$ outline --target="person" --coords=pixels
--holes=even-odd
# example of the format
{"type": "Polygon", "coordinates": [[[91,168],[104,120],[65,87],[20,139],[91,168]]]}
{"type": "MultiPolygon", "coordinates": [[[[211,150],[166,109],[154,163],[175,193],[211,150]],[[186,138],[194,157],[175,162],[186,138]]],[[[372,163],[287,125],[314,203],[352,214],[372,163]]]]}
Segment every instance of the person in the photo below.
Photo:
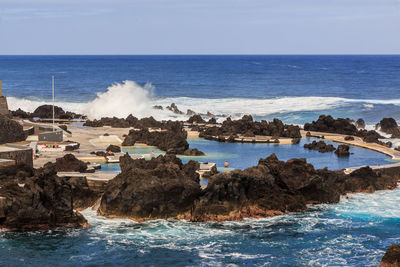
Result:
{"type": "Polygon", "coordinates": [[[226,169],[229,165],[228,161],[225,161],[224,166],[226,169]]]}
{"type": "Polygon", "coordinates": [[[154,157],[154,151],[152,151],[151,154],[151,159],[155,158],[154,157]]]}

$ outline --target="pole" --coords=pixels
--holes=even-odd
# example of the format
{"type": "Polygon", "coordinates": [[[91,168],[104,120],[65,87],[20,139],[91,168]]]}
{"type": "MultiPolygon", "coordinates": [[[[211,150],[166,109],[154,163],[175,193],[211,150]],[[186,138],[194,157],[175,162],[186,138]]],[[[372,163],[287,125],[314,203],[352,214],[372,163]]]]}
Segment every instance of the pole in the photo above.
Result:
{"type": "Polygon", "coordinates": [[[52,97],[53,105],[52,109],[53,121],[53,133],[55,130],[55,102],[54,87],[54,76],[52,76],[52,97]]]}

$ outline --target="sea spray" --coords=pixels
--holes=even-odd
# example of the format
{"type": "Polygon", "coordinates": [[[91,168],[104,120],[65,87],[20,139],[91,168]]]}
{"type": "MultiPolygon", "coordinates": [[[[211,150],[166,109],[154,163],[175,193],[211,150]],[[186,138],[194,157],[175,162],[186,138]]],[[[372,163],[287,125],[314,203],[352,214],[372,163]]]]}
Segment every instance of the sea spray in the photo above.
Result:
{"type": "Polygon", "coordinates": [[[152,99],[154,88],[150,83],[145,84],[143,87],[132,81],[125,81],[122,83],[116,83],[109,87],[106,92],[97,94],[97,98],[90,102],[84,107],[83,112],[85,114],[92,119],[104,117],[109,117],[116,116],[114,117],[125,118],[130,114],[134,114],[137,117],[141,118],[153,115],[154,111],[152,108],[152,99]]]}

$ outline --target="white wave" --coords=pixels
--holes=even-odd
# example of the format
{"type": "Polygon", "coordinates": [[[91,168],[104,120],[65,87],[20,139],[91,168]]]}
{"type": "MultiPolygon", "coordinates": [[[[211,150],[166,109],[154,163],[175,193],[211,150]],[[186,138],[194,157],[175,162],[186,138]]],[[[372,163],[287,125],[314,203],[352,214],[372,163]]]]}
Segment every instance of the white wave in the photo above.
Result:
{"type": "MultiPolygon", "coordinates": [[[[186,109],[191,109],[199,113],[207,113],[208,111],[218,116],[231,116],[236,119],[244,114],[250,114],[254,116],[267,116],[273,114],[281,114],[295,112],[328,110],[352,105],[356,103],[362,104],[366,107],[371,108],[375,104],[389,104],[400,105],[400,99],[382,100],[349,99],[337,97],[320,97],[316,96],[300,97],[282,97],[263,99],[237,98],[221,98],[213,99],[182,97],[174,97],[158,98],[153,95],[154,87],[150,84],[141,86],[132,81],[124,81],[126,82],[113,84],[103,93],[98,93],[96,98],[92,101],[88,103],[56,102],[55,104],[66,110],[86,114],[92,119],[96,118],[116,116],[117,117],[125,117],[131,114],[139,118],[152,116],[158,119],[181,119],[186,116],[177,115],[167,110],[162,111],[153,109],[153,105],[160,105],[164,107],[172,103],[176,103],[179,109],[186,113],[186,109]]],[[[42,101],[8,97],[9,109],[14,110],[20,108],[26,111],[32,112],[39,106],[45,104],[51,104],[47,101],[42,101]]]]}

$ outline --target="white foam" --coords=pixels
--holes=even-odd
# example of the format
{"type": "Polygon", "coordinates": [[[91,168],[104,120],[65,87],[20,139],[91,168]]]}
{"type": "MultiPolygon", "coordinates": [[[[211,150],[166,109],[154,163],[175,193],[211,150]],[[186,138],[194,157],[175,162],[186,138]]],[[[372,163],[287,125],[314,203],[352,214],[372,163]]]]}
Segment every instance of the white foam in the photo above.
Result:
{"type": "MultiPolygon", "coordinates": [[[[126,82],[113,84],[103,93],[98,93],[96,98],[92,101],[88,103],[56,102],[55,104],[66,110],[86,114],[92,119],[96,118],[116,116],[117,117],[125,117],[131,114],[139,118],[152,116],[158,119],[182,119],[184,116],[174,114],[167,110],[154,110],[152,107],[156,105],[166,106],[172,103],[176,103],[179,109],[185,112],[188,108],[200,113],[207,113],[208,111],[216,115],[224,115],[236,118],[240,117],[244,114],[250,114],[254,116],[267,116],[273,114],[281,114],[295,112],[328,110],[352,105],[355,103],[364,103],[364,107],[372,108],[374,104],[389,104],[400,105],[400,99],[384,100],[373,100],[351,99],[336,97],[320,97],[316,96],[302,97],[281,97],[262,99],[238,98],[220,98],[212,99],[184,97],[175,97],[158,98],[153,95],[154,87],[150,84],[141,86],[132,81],[124,81],[126,82]]],[[[8,100],[10,109],[15,110],[19,108],[31,112],[41,105],[51,103],[44,101],[32,100],[9,97],[8,100]]]]}

